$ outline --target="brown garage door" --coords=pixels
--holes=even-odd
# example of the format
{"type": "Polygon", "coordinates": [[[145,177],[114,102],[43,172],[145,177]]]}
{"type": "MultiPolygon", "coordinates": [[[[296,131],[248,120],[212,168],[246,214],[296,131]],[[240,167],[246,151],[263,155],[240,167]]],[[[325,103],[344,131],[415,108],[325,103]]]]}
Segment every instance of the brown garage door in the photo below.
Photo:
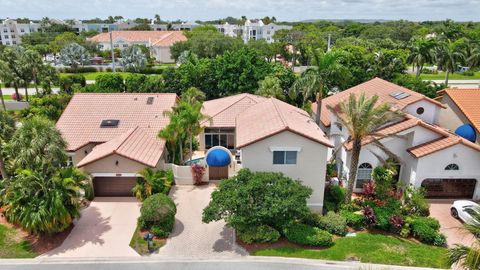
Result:
{"type": "Polygon", "coordinates": [[[220,167],[214,167],[210,166],[209,169],[209,179],[212,180],[218,180],[227,179],[228,177],[228,166],[220,167]]]}
{"type": "Polygon", "coordinates": [[[476,183],[476,179],[425,179],[421,186],[425,188],[427,193],[427,197],[432,198],[472,198],[474,193],[476,183]]]}
{"type": "Polygon", "coordinates": [[[136,182],[136,177],[97,177],[93,179],[94,190],[95,196],[109,196],[113,197],[118,196],[133,196],[131,189],[135,186],[136,182]]]}

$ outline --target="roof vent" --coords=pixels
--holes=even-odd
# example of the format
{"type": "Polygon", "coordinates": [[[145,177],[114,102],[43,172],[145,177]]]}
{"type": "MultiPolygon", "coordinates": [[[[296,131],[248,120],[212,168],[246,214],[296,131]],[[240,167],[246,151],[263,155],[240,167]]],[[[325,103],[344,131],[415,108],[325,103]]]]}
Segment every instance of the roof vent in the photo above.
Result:
{"type": "Polygon", "coordinates": [[[400,100],[410,96],[411,95],[402,91],[398,91],[396,92],[390,93],[390,96],[398,100],[400,100]]]}
{"type": "Polygon", "coordinates": [[[146,104],[149,105],[153,104],[154,98],[155,97],[148,97],[147,102],[146,104]]]}
{"type": "Polygon", "coordinates": [[[106,120],[102,120],[100,127],[106,128],[108,127],[112,128],[114,127],[118,127],[119,121],[119,120],[112,119],[108,119],[106,120]]]}

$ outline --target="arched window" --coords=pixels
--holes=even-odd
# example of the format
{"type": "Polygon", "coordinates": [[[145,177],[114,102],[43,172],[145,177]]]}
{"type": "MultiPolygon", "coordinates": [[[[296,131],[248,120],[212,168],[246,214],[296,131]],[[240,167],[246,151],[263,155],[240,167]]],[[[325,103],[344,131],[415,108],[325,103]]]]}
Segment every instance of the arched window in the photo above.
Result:
{"type": "Polygon", "coordinates": [[[356,187],[360,189],[363,188],[363,184],[368,181],[370,181],[372,177],[371,176],[373,168],[371,164],[367,163],[362,163],[358,168],[357,172],[356,187]]]}
{"type": "Polygon", "coordinates": [[[459,166],[456,164],[453,163],[448,165],[445,167],[445,170],[459,170],[459,166]]]}

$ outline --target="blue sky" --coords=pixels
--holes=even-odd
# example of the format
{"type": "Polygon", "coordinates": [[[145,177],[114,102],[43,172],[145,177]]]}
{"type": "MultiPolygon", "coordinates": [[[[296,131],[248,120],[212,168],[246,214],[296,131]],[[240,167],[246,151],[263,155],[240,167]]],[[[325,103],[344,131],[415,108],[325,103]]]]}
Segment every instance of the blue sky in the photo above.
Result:
{"type": "Polygon", "coordinates": [[[47,16],[63,19],[70,18],[76,18],[81,19],[97,17],[103,18],[112,15],[121,15],[127,18],[150,17],[158,13],[164,19],[173,20],[177,19],[188,20],[208,20],[222,18],[228,16],[238,17],[245,15],[250,18],[269,16],[276,16],[278,20],[295,21],[311,19],[405,19],[418,21],[427,20],[442,20],[448,18],[460,21],[480,21],[480,0],[413,0],[409,1],[401,0],[167,0],[37,0],[0,0],[0,18],[6,18],[27,17],[35,19],[47,16]]]}

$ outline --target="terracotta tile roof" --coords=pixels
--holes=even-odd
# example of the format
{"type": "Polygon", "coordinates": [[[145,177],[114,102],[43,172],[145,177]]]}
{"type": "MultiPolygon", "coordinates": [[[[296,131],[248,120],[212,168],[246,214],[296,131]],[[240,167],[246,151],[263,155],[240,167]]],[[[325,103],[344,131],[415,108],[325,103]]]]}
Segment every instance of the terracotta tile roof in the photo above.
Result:
{"type": "Polygon", "coordinates": [[[266,100],[266,98],[250,94],[240,94],[232,96],[217,99],[204,102],[203,104],[202,113],[209,116],[211,120],[207,120],[202,123],[203,126],[210,127],[235,127],[236,117],[241,113],[250,107],[258,103],[266,100]]]}
{"type": "Polygon", "coordinates": [[[110,143],[98,149],[93,157],[105,149],[116,149],[127,157],[148,164],[152,164],[154,159],[161,156],[165,142],[157,137],[158,132],[169,123],[169,116],[164,116],[163,112],[171,109],[175,104],[178,97],[174,94],[159,93],[145,94],[134,93],[108,94],[81,93],[74,95],[56,125],[67,143],[67,151],[75,151],[90,143],[110,143]],[[101,122],[107,119],[119,120],[118,127],[100,127],[101,122]],[[152,105],[147,105],[147,99],[153,97],[152,105]],[[154,149],[159,153],[150,153],[154,149]]]}
{"type": "MultiPolygon", "coordinates": [[[[322,100],[321,117],[321,122],[326,126],[330,126],[330,119],[331,113],[327,106],[334,107],[347,99],[352,94],[359,95],[364,92],[367,97],[370,97],[376,95],[379,97],[379,102],[384,103],[389,103],[394,108],[402,110],[407,106],[418,101],[423,100],[430,102],[442,107],[444,106],[437,101],[429,98],[419,93],[397,85],[379,78],[375,78],[368,81],[333,95],[322,100]],[[397,99],[389,95],[395,92],[403,92],[410,95],[402,99],[397,99]]],[[[312,111],[316,114],[316,102],[312,106],[312,111]]]]}
{"type": "MultiPolygon", "coordinates": [[[[140,42],[149,43],[153,46],[170,46],[177,42],[182,41],[186,41],[187,39],[182,31],[112,31],[112,37],[113,41],[120,39],[126,40],[130,42],[140,42]]],[[[100,33],[88,39],[89,41],[102,43],[109,42],[110,38],[109,33],[100,33]]]]}
{"type": "Polygon", "coordinates": [[[480,88],[475,89],[445,89],[439,92],[440,94],[444,94],[448,95],[479,133],[480,131],[480,88]]]}
{"type": "Polygon", "coordinates": [[[113,154],[116,154],[138,162],[151,167],[155,167],[162,155],[164,146],[164,141],[153,136],[149,132],[144,129],[136,127],[105,143],[98,145],[83,159],[77,164],[78,167],[82,167],[103,158],[113,154]]]}
{"type": "Polygon", "coordinates": [[[309,115],[308,113],[298,108],[274,98],[269,98],[264,101],[252,106],[239,114],[236,120],[236,145],[239,149],[255,142],[284,131],[289,131],[329,147],[333,147],[323,132],[309,115]]]}

